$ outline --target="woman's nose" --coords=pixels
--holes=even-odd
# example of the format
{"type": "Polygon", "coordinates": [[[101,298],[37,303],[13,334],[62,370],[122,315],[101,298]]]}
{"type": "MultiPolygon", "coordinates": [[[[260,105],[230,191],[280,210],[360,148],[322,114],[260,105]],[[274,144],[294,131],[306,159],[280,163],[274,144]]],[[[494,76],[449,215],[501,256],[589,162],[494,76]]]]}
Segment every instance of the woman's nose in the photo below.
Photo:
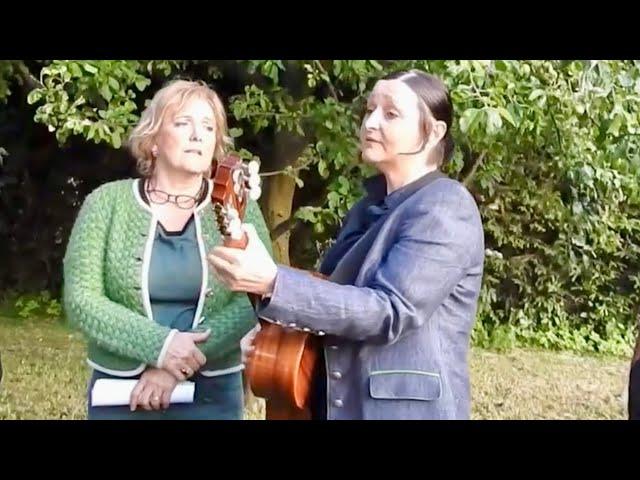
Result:
{"type": "Polygon", "coordinates": [[[193,141],[201,142],[203,137],[202,133],[199,126],[195,125],[194,125],[191,133],[190,140],[193,141]]]}
{"type": "Polygon", "coordinates": [[[379,124],[379,116],[378,109],[377,109],[370,113],[370,114],[366,119],[365,124],[365,128],[368,129],[377,129],[379,124]]]}

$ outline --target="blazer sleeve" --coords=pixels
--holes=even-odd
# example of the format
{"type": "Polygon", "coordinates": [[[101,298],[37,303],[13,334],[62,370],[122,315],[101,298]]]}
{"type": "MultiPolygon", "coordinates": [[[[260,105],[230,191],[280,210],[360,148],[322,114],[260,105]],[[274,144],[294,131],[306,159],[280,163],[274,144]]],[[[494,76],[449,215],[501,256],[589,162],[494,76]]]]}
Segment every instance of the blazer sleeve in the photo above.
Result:
{"type": "Polygon", "coordinates": [[[356,341],[365,341],[375,343],[394,343],[407,331],[419,328],[427,322],[464,276],[482,237],[482,229],[475,203],[469,196],[455,193],[431,205],[418,205],[402,220],[397,237],[366,286],[339,285],[284,266],[279,266],[273,294],[271,298],[260,303],[258,315],[268,321],[277,321],[296,328],[307,328],[315,333],[322,332],[356,341]]]}

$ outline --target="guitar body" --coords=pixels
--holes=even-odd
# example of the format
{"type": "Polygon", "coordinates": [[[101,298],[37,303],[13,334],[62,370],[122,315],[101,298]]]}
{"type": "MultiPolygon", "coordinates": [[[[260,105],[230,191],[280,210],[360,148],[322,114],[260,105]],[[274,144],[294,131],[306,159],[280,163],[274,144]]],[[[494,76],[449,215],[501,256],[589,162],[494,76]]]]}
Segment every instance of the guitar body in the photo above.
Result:
{"type": "MultiPolygon", "coordinates": [[[[266,419],[271,420],[306,420],[311,419],[309,404],[314,370],[318,357],[319,339],[307,333],[292,329],[260,319],[261,330],[257,333],[253,341],[254,351],[247,364],[245,375],[253,394],[266,400],[266,419]]],[[[238,224],[244,216],[251,184],[247,179],[251,172],[243,166],[242,162],[238,157],[229,156],[213,164],[213,187],[212,200],[217,221],[221,232],[224,236],[224,245],[233,248],[246,248],[247,242],[246,235],[238,231],[238,224]]],[[[257,300],[255,295],[248,294],[254,306],[257,300]]],[[[308,272],[316,277],[327,278],[319,273],[308,272]]]]}
{"type": "Polygon", "coordinates": [[[285,328],[260,319],[261,329],[256,335],[253,342],[254,352],[247,366],[246,373],[251,389],[255,395],[266,399],[266,419],[271,420],[311,420],[309,404],[313,374],[318,356],[318,339],[307,333],[285,328]]]}
{"type": "MultiPolygon", "coordinates": [[[[270,420],[311,420],[310,399],[314,372],[319,355],[319,349],[322,348],[319,338],[313,335],[266,321],[260,319],[261,329],[256,335],[253,342],[254,350],[245,372],[252,390],[254,394],[266,399],[266,418],[270,420]]],[[[326,276],[316,272],[307,273],[326,280],[326,276]]]]}

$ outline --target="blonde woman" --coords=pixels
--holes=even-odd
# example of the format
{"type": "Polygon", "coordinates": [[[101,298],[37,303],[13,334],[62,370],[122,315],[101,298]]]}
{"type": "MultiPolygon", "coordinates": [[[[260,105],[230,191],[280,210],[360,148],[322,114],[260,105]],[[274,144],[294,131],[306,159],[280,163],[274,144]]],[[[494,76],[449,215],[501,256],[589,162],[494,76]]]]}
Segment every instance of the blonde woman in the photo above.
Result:
{"type": "MultiPolygon", "coordinates": [[[[218,95],[204,83],[177,80],[157,92],[130,137],[129,145],[142,178],[121,180],[102,185],[87,197],[78,215],[68,243],[64,266],[64,306],[70,322],[80,327],[88,341],[88,362],[93,370],[89,384],[88,419],[241,419],[243,408],[242,367],[240,341],[257,323],[247,295],[232,292],[216,281],[206,262],[207,252],[220,242],[210,197],[212,186],[210,180],[212,161],[223,156],[229,143],[226,116],[218,95]],[[92,387],[99,378],[125,378],[137,380],[127,406],[93,406],[91,400],[92,387]],[[170,399],[178,383],[187,380],[195,383],[195,395],[192,403],[171,403],[170,399]]],[[[254,224],[266,245],[270,244],[266,225],[256,202],[251,201],[247,209],[246,221],[254,224]]]]}

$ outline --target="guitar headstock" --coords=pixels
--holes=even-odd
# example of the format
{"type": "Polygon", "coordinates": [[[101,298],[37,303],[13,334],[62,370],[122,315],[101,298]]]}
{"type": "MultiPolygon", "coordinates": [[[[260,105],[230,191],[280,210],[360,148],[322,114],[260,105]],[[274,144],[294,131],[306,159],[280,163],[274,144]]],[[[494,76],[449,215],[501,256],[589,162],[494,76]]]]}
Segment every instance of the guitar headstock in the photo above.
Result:
{"type": "Polygon", "coordinates": [[[256,200],[261,196],[261,181],[259,175],[259,164],[253,160],[247,164],[236,155],[229,155],[220,161],[213,164],[212,175],[213,182],[212,201],[219,230],[222,235],[232,240],[238,240],[243,239],[242,224],[249,199],[256,200]]]}

